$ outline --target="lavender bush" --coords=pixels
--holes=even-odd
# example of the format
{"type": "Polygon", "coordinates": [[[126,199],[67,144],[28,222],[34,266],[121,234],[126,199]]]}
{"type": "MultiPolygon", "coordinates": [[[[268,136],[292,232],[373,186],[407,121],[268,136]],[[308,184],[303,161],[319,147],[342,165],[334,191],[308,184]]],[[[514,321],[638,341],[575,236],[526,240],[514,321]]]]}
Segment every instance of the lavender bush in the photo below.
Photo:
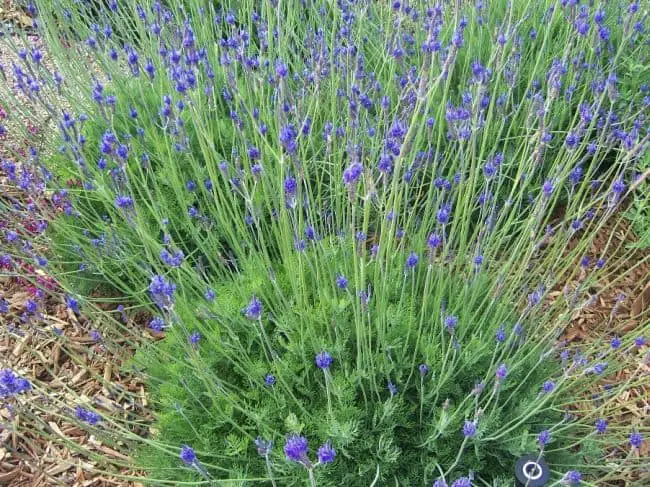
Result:
{"type": "MultiPolygon", "coordinates": [[[[626,200],[647,201],[648,126],[647,35],[639,2],[588,4],[564,1],[467,3],[327,1],[196,2],[168,5],[150,1],[93,3],[59,0],[28,6],[57,63],[58,72],[43,65],[41,52],[23,50],[17,38],[5,39],[22,61],[4,69],[9,97],[22,93],[34,104],[11,103],[11,114],[27,113],[36,105],[57,121],[60,137],[55,152],[2,166],[29,196],[49,196],[59,215],[48,223],[48,257],[37,255],[28,236],[6,228],[2,234],[4,266],[16,273],[15,259],[34,260],[61,281],[71,313],[85,312],[95,320],[98,338],[108,347],[124,331],[92,291],[98,285],[129,300],[131,310],[148,310],[150,328],[165,339],[141,346],[130,364],[147,380],[156,420],[149,434],[142,433],[140,418],[106,410],[93,401],[68,404],[71,417],[104,441],[129,452],[154,484],[208,483],[295,485],[512,485],[516,458],[532,452],[548,462],[552,483],[611,482],[641,474],[647,424],[629,422],[618,398],[647,381],[646,315],[632,331],[612,315],[602,339],[580,347],[560,340],[572,316],[598,299],[592,290],[615,285],[626,255],[615,261],[586,253],[604,225],[615,232],[626,200]]],[[[22,326],[38,326],[37,310],[25,310],[22,326]]],[[[15,202],[10,211],[27,213],[35,209],[15,202]]]]}

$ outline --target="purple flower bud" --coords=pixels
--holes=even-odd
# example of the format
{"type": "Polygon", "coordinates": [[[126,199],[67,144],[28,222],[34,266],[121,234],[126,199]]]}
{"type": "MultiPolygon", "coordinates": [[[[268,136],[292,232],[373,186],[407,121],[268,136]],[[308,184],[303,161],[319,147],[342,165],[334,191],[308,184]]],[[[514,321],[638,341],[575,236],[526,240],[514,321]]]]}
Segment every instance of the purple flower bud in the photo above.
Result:
{"type": "Polygon", "coordinates": [[[155,317],[149,322],[149,327],[153,330],[157,332],[161,332],[164,329],[165,325],[163,318],[159,317],[155,317]]]}
{"type": "Polygon", "coordinates": [[[542,188],[544,194],[548,199],[552,193],[554,188],[552,180],[546,180],[543,185],[542,188]]]}
{"type": "Polygon", "coordinates": [[[447,203],[447,204],[442,205],[439,209],[436,216],[437,217],[437,221],[441,224],[447,224],[449,221],[451,214],[451,204],[447,203]]]}
{"type": "Polygon", "coordinates": [[[630,445],[634,448],[640,449],[642,445],[644,440],[642,434],[638,432],[633,432],[630,434],[629,441],[630,445]]]}
{"type": "Polygon", "coordinates": [[[504,325],[500,325],[496,332],[495,336],[496,340],[499,344],[504,342],[506,338],[505,329],[504,325]]]}
{"type": "Polygon", "coordinates": [[[619,195],[625,190],[626,186],[622,178],[619,178],[612,183],[612,191],[615,195],[619,195]]]}
{"type": "Polygon", "coordinates": [[[119,208],[128,208],[133,206],[133,201],[131,197],[124,195],[119,195],[115,197],[115,205],[119,208]]]}
{"type": "Polygon", "coordinates": [[[189,343],[195,348],[202,337],[198,331],[194,331],[188,338],[189,343]]]}
{"type": "Polygon", "coordinates": [[[406,267],[409,269],[413,269],[417,264],[419,260],[418,256],[415,252],[411,252],[407,258],[406,263],[406,267]]]}
{"type": "Polygon", "coordinates": [[[325,351],[321,351],[316,355],[315,359],[315,363],[318,368],[325,370],[329,368],[333,362],[333,359],[329,353],[325,351]]]}
{"type": "Polygon", "coordinates": [[[282,61],[278,59],[275,64],[275,69],[276,75],[280,78],[284,78],[286,77],[288,73],[288,69],[286,65],[282,61]]]}
{"type": "Polygon", "coordinates": [[[435,233],[431,233],[428,238],[427,243],[430,249],[434,250],[435,249],[441,244],[442,240],[439,234],[437,232],[435,233]]]}
{"type": "Polygon", "coordinates": [[[508,374],[508,370],[506,365],[505,364],[501,364],[497,367],[496,374],[497,380],[501,381],[505,379],[506,378],[508,374]]]}
{"type": "Polygon", "coordinates": [[[0,399],[3,399],[23,393],[31,389],[31,384],[25,379],[19,376],[11,369],[2,369],[0,372],[0,399]]]}
{"type": "Polygon", "coordinates": [[[542,386],[542,392],[546,394],[548,394],[552,392],[555,388],[555,382],[548,380],[547,382],[546,380],[542,386]]]}
{"type": "Polygon", "coordinates": [[[157,275],[152,278],[149,288],[149,291],[154,302],[161,308],[168,308],[172,306],[174,302],[174,293],[176,289],[176,285],[170,281],[167,281],[162,275],[157,275]]]}
{"type": "Polygon", "coordinates": [[[193,465],[197,462],[196,455],[194,451],[190,446],[186,445],[182,445],[179,456],[182,461],[187,465],[193,465]]]}
{"type": "Polygon", "coordinates": [[[581,220],[580,219],[576,219],[572,221],[571,226],[572,230],[576,231],[581,229],[583,226],[583,224],[581,220]]]}
{"type": "Polygon", "coordinates": [[[596,363],[591,370],[597,375],[602,375],[607,368],[609,363],[605,362],[599,362],[601,363],[596,363]]]}
{"type": "Polygon", "coordinates": [[[346,289],[348,285],[348,281],[346,277],[344,275],[340,274],[337,276],[336,283],[337,287],[342,290],[346,289]]]}
{"type": "Polygon", "coordinates": [[[244,308],[244,313],[246,317],[250,320],[256,320],[260,319],[263,311],[263,307],[261,301],[253,294],[249,303],[245,309],[244,308]]]}
{"type": "Polygon", "coordinates": [[[284,191],[286,196],[294,196],[296,192],[297,188],[297,184],[296,179],[290,176],[285,179],[284,184],[284,191]]]}
{"type": "Polygon", "coordinates": [[[451,315],[450,315],[446,317],[445,316],[444,323],[445,326],[449,332],[453,332],[457,324],[458,320],[457,316],[451,315]]]}
{"type": "Polygon", "coordinates": [[[568,149],[573,149],[577,146],[580,141],[580,139],[579,135],[574,132],[569,132],[566,137],[565,142],[566,145],[568,149]]]}
{"type": "Polygon", "coordinates": [[[610,29],[606,26],[600,26],[598,30],[599,38],[601,41],[605,42],[609,40],[611,35],[611,33],[610,29]]]}
{"type": "Polygon", "coordinates": [[[472,421],[465,421],[463,428],[463,433],[464,437],[468,438],[472,438],[475,437],[477,431],[477,427],[476,422],[472,421]]]}
{"type": "Polygon", "coordinates": [[[349,166],[344,170],[343,174],[343,178],[345,185],[349,186],[357,182],[363,171],[363,166],[359,163],[354,163],[349,166]]]}
{"type": "Polygon", "coordinates": [[[65,299],[67,307],[74,312],[77,313],[79,312],[79,304],[77,299],[72,296],[68,295],[67,295],[65,299]]]}
{"type": "Polygon", "coordinates": [[[543,430],[538,436],[538,442],[541,448],[543,448],[550,442],[551,438],[551,433],[547,430],[543,430]]]}

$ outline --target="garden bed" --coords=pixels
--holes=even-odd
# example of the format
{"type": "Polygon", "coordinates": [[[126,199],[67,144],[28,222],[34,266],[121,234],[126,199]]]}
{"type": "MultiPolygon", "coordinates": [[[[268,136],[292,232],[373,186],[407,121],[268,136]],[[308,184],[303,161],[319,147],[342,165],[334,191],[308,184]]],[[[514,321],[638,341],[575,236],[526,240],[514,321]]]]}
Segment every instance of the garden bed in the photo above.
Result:
{"type": "MultiPolygon", "coordinates": [[[[230,72],[223,79],[238,89],[212,93],[205,104],[185,93],[201,74],[192,70],[211,54],[196,50],[193,30],[181,35],[187,72],[172,67],[184,57],[159,50],[171,78],[158,82],[161,69],[126,44],[124,61],[105,68],[119,53],[106,50],[106,59],[94,58],[97,41],[92,34],[82,43],[63,42],[63,57],[97,72],[83,115],[73,113],[75,102],[56,100],[63,118],[55,121],[30,103],[43,101],[23,88],[14,94],[33,116],[5,124],[0,158],[13,161],[0,176],[3,208],[13,208],[10,218],[0,222],[0,237],[8,248],[0,278],[0,303],[6,303],[0,335],[0,366],[29,379],[33,390],[1,410],[0,481],[15,485],[135,485],[152,472],[169,481],[236,478],[249,468],[272,482],[300,482],[306,471],[312,484],[346,478],[370,480],[383,463],[390,480],[455,477],[454,487],[473,478],[475,467],[481,480],[511,475],[507,463],[495,465],[493,448],[509,458],[537,448],[555,459],[557,481],[579,484],[583,474],[563,464],[562,451],[593,473],[603,457],[612,461],[602,486],[639,482],[644,475],[650,370],[645,339],[650,299],[650,249],[635,248],[643,238],[622,212],[640,201],[638,186],[648,174],[641,162],[631,172],[629,160],[648,143],[616,128],[610,135],[609,118],[580,105],[580,120],[560,106],[551,121],[538,106],[528,117],[541,119],[513,145],[507,125],[489,118],[505,141],[466,165],[464,139],[480,141],[484,110],[471,128],[463,114],[479,106],[471,97],[486,94],[492,72],[474,60],[466,70],[471,90],[436,112],[447,133],[429,118],[421,130],[415,121],[429,103],[419,90],[440,84],[452,92],[445,69],[461,51],[465,18],[453,35],[438,78],[394,79],[407,93],[398,97],[410,125],[382,114],[386,143],[367,142],[376,157],[354,159],[354,149],[331,143],[349,133],[321,119],[317,94],[308,107],[279,106],[265,115],[277,118],[278,147],[259,123],[260,112],[251,111],[251,135],[241,117],[262,88],[282,97],[292,93],[291,66],[278,58],[269,70],[269,89],[251,66],[250,81],[261,85],[251,92],[230,72]],[[55,172],[53,190],[21,191],[15,177],[37,152],[55,172]],[[420,418],[427,455],[415,451],[406,430],[420,418]],[[158,98],[145,91],[130,99],[146,71],[158,98]],[[554,136],[567,138],[549,149],[545,123],[559,123],[554,136]],[[356,437],[358,425],[386,430],[367,441],[356,437]],[[299,129],[283,120],[302,107],[307,115],[299,129]],[[311,462],[304,435],[324,442],[311,462]],[[402,454],[423,472],[398,467],[394,459],[402,454]],[[285,437],[284,454],[271,455],[273,439],[285,437]],[[214,151],[231,152],[237,167],[219,160],[214,151]],[[413,147],[429,147],[404,168],[413,147]],[[412,364],[393,360],[393,353],[413,354],[412,364]],[[348,462],[363,451],[356,478],[348,462]],[[54,152],[54,127],[60,128],[62,148],[54,152]],[[139,125],[143,113],[151,115],[149,132],[139,125]],[[316,410],[322,424],[302,424],[316,410]],[[447,150],[430,149],[434,133],[447,150]],[[433,161],[449,173],[434,179],[433,161]],[[430,233],[414,215],[419,214],[437,230],[430,233]],[[324,135],[309,140],[313,122],[324,135]],[[377,179],[366,164],[379,159],[377,179]],[[395,217],[393,206],[414,205],[395,217]],[[469,458],[468,441],[476,445],[476,458],[469,458]],[[526,256],[518,266],[510,251],[526,256]],[[128,111],[115,100],[131,99],[128,111]],[[401,170],[404,184],[390,181],[401,170]],[[250,176],[242,159],[244,152],[250,160],[250,176]],[[478,450],[484,438],[495,447],[478,450]],[[47,267],[51,249],[58,263],[47,267]],[[165,89],[177,90],[175,104],[165,89]],[[451,466],[443,473],[440,457],[451,466]]],[[[33,35],[21,58],[52,72],[47,48],[33,35]]],[[[397,2],[376,14],[382,23],[394,16],[415,30],[417,16],[397,2]]],[[[566,69],[554,60],[547,76],[551,104],[558,95],[566,69]]],[[[214,14],[224,37],[240,19],[231,12],[214,14]]],[[[360,87],[353,83],[350,107],[355,118],[360,87]]],[[[618,106],[611,91],[593,106],[618,106]]],[[[225,52],[247,34],[233,34],[236,38],[218,43],[225,52]]],[[[515,102],[510,115],[528,124],[515,102]]],[[[341,114],[333,105],[320,107],[334,118],[341,114]]],[[[609,39],[599,20],[600,43],[609,39]]],[[[212,40],[213,32],[197,25],[202,35],[212,40]]],[[[424,42],[424,57],[438,50],[424,42]]],[[[358,100],[373,114],[372,100],[358,100]]]]}

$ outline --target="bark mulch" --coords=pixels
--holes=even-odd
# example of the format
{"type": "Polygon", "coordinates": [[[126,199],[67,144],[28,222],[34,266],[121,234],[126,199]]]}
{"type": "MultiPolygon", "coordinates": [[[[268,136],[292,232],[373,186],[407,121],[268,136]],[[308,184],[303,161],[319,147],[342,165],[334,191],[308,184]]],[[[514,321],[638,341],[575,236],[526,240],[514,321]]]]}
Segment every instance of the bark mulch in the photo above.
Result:
{"type": "MultiPolygon", "coordinates": [[[[120,368],[129,355],[129,348],[117,352],[110,350],[91,336],[92,322],[70,311],[60,297],[45,298],[37,326],[12,326],[12,322],[19,316],[32,293],[29,285],[20,278],[0,277],[0,292],[10,304],[10,311],[0,329],[0,354],[2,367],[9,366],[33,382],[35,390],[19,400],[22,404],[20,415],[15,415],[9,407],[0,410],[0,485],[21,486],[48,486],[52,485],[85,486],[135,486],[140,484],[115,479],[115,475],[135,475],[126,469],[104,474],[100,471],[106,467],[65,444],[70,442],[112,460],[128,462],[130,458],[99,441],[93,435],[66,419],[76,405],[92,404],[96,409],[112,414],[140,414],[147,406],[144,386],[138,378],[122,372],[120,368]],[[67,339],[63,347],[57,334],[63,334],[67,339]]],[[[135,331],[140,325],[128,323],[135,331]]]]}

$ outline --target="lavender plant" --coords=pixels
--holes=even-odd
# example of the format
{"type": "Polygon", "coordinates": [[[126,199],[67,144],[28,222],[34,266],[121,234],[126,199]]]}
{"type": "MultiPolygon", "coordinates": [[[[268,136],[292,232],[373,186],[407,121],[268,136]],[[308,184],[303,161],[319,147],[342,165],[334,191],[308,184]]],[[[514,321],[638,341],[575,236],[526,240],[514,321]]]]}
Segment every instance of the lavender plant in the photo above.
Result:
{"type": "MultiPolygon", "coordinates": [[[[624,261],[586,255],[592,241],[605,226],[615,232],[625,200],[648,201],[642,188],[648,175],[648,86],[629,73],[647,75],[645,15],[638,2],[590,5],[562,1],[466,3],[336,1],[183,3],[170,5],[150,1],[94,3],[62,0],[29,6],[57,62],[57,71],[43,65],[40,52],[22,50],[16,38],[5,39],[20,59],[7,75],[9,96],[25,95],[34,105],[12,103],[12,115],[40,107],[57,120],[60,136],[57,153],[40,157],[35,147],[19,171],[11,160],[2,165],[27,193],[49,194],[60,215],[49,223],[47,267],[66,289],[69,310],[90,314],[106,347],[123,333],[118,320],[101,309],[102,299],[90,292],[98,283],[120,293],[133,309],[150,311],[149,327],[165,339],[141,346],[130,364],[146,379],[157,423],[146,435],[140,418],[102,409],[101,404],[69,404],[70,417],[110,444],[128,451],[154,484],[219,483],[290,485],[511,485],[516,458],[531,452],[547,460],[553,483],[610,482],[641,473],[647,424],[627,421],[617,398],[647,382],[646,315],[632,331],[612,318],[602,339],[579,347],[560,338],[572,316],[596,300],[591,289],[615,285],[624,261]],[[567,282],[577,286],[550,293],[567,282]]],[[[28,236],[8,229],[3,232],[3,262],[35,258],[28,236]]],[[[37,327],[36,309],[26,311],[25,323],[37,327]]],[[[17,203],[11,211],[33,211],[17,203]]]]}

